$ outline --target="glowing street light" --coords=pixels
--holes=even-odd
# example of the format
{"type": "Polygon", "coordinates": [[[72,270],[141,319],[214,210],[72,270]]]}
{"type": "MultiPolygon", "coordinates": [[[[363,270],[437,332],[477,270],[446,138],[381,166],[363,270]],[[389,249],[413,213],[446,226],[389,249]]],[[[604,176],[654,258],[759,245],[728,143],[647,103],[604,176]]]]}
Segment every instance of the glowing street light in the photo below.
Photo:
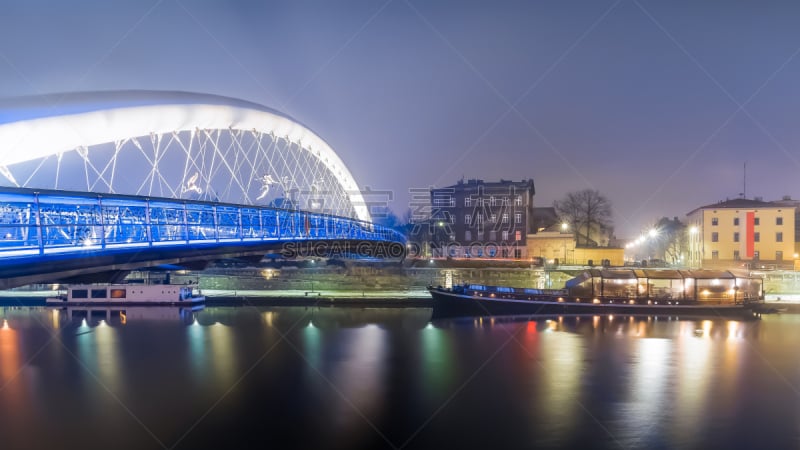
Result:
{"type": "Polygon", "coordinates": [[[690,231],[691,234],[697,234],[698,232],[698,227],[696,226],[692,226],[689,231],[690,231]]]}
{"type": "Polygon", "coordinates": [[[650,238],[654,238],[658,235],[658,231],[654,228],[652,229],[650,229],[648,233],[650,238]]]}

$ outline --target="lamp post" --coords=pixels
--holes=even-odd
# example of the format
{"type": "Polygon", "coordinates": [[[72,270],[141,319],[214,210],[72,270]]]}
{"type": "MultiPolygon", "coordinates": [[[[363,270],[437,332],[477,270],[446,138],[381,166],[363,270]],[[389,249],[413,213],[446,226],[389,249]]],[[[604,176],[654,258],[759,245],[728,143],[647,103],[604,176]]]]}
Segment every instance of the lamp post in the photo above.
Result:
{"type": "MultiPolygon", "coordinates": [[[[563,259],[565,265],[566,263],[566,238],[563,238],[563,249],[564,257],[563,259]]],[[[567,232],[569,225],[565,222],[564,221],[561,225],[562,234],[567,232]]]]}

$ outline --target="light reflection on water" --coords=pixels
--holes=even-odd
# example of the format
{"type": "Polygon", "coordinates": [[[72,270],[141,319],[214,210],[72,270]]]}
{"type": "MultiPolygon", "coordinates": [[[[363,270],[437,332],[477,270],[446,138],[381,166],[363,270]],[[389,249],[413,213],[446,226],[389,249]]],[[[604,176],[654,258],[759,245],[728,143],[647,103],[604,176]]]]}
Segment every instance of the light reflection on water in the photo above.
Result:
{"type": "Polygon", "coordinates": [[[83,442],[82,448],[151,448],[155,442],[139,421],[170,447],[201,417],[201,423],[180,442],[184,447],[280,444],[284,447],[367,447],[408,442],[408,449],[435,446],[496,446],[614,448],[797,447],[800,401],[792,387],[800,385],[800,356],[792,344],[800,341],[800,315],[766,316],[762,321],[615,316],[453,319],[430,322],[430,309],[292,308],[210,308],[202,310],[155,309],[115,311],[56,310],[41,308],[6,308],[0,312],[0,435],[11,444],[37,448],[83,442]],[[93,440],[85,441],[86,424],[92,424],[93,440]]]}

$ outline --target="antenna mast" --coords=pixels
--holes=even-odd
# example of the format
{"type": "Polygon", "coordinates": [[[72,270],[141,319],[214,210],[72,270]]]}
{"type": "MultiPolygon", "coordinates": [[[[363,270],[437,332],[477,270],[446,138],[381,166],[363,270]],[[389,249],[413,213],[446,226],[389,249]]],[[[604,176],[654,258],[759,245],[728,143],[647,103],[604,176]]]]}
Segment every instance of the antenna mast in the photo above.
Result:
{"type": "Polygon", "coordinates": [[[746,160],[743,164],[743,198],[747,199],[746,194],[746,160]]]}

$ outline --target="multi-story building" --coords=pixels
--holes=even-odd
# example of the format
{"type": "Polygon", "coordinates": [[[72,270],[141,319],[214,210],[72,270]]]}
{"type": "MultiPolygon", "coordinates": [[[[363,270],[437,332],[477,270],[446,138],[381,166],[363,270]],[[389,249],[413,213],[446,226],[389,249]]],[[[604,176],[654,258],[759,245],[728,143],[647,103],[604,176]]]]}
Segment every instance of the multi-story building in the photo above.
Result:
{"type": "Polygon", "coordinates": [[[431,189],[431,222],[433,255],[438,257],[493,258],[520,259],[527,257],[526,237],[533,225],[532,216],[535,191],[533,180],[488,182],[477,179],[469,179],[447,187],[431,189]]]}
{"type": "Polygon", "coordinates": [[[739,265],[746,263],[787,265],[797,258],[796,227],[798,204],[786,198],[775,202],[766,202],[759,199],[744,199],[740,198],[700,207],[687,214],[689,235],[689,262],[692,267],[715,267],[739,265]]]}

